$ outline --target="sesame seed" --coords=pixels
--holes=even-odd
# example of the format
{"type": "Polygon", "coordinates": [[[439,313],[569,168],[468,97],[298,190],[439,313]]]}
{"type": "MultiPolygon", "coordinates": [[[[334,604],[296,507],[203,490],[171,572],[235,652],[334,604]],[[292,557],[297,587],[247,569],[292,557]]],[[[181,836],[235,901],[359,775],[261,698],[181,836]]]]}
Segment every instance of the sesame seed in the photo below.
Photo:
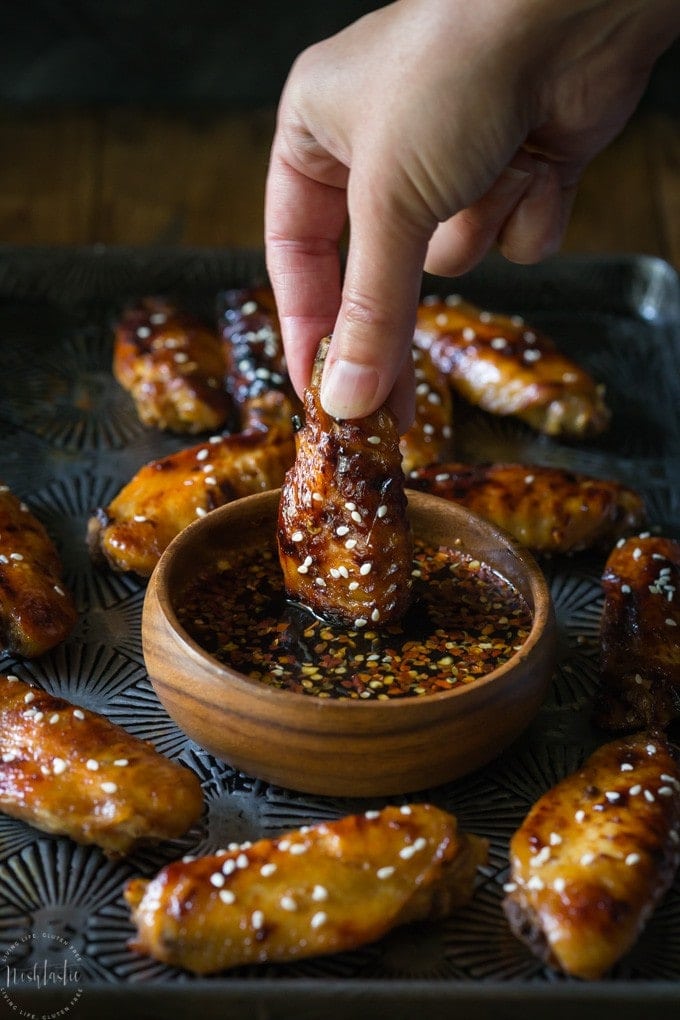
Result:
{"type": "Polygon", "coordinates": [[[539,867],[546,863],[551,858],[551,851],[550,847],[546,845],[531,859],[530,864],[533,867],[539,867]]]}
{"type": "Polygon", "coordinates": [[[576,822],[580,824],[584,821],[585,817],[585,810],[579,809],[574,816],[576,822]]]}
{"type": "Polygon", "coordinates": [[[63,759],[59,757],[55,757],[53,760],[52,767],[53,772],[55,775],[59,775],[66,771],[67,767],[67,762],[63,759]]]}
{"type": "Polygon", "coordinates": [[[418,852],[427,846],[426,840],[422,837],[418,837],[413,843],[405,846],[399,851],[399,855],[402,859],[407,860],[414,856],[418,852]]]}
{"type": "Polygon", "coordinates": [[[345,501],[344,506],[347,510],[352,511],[356,510],[356,504],[352,501],[345,501]]]}
{"type": "Polygon", "coordinates": [[[206,516],[207,514],[207,510],[201,506],[197,506],[195,512],[196,516],[201,518],[206,516]]]}
{"type": "Polygon", "coordinates": [[[625,762],[621,764],[620,769],[621,772],[633,771],[633,765],[625,762]]]}
{"type": "Polygon", "coordinates": [[[372,568],[372,562],[367,562],[362,564],[359,571],[361,575],[365,576],[371,572],[372,568]]]}
{"type": "Polygon", "coordinates": [[[553,846],[560,845],[562,842],[562,836],[555,832],[551,832],[549,839],[550,844],[553,846]]]}
{"type": "Polygon", "coordinates": [[[50,716],[49,721],[50,724],[55,724],[59,721],[60,717],[58,713],[54,713],[50,716]]]}
{"type": "Polygon", "coordinates": [[[86,768],[91,771],[97,771],[99,768],[99,762],[94,759],[88,759],[86,763],[86,768]]]}
{"type": "Polygon", "coordinates": [[[235,900],[235,895],[232,890],[226,889],[221,889],[219,893],[219,897],[221,901],[228,905],[234,904],[235,900]]]}
{"type": "Polygon", "coordinates": [[[274,874],[277,870],[277,865],[273,862],[265,862],[260,869],[260,874],[264,877],[269,877],[274,874]]]}
{"type": "Polygon", "coordinates": [[[646,749],[647,753],[651,756],[655,754],[656,754],[657,749],[656,745],[650,743],[646,745],[646,749]]]}
{"type": "Polygon", "coordinates": [[[75,709],[72,714],[74,718],[81,720],[85,719],[84,713],[83,711],[79,709],[75,709]]]}
{"type": "Polygon", "coordinates": [[[312,893],[312,899],[316,902],[320,902],[324,901],[328,899],[328,890],[323,886],[318,884],[314,886],[312,893]]]}
{"type": "Polygon", "coordinates": [[[196,459],[200,461],[207,459],[209,455],[209,451],[207,447],[202,447],[196,454],[196,459]]]}
{"type": "Polygon", "coordinates": [[[664,797],[673,796],[673,792],[674,792],[672,788],[668,786],[662,786],[657,790],[657,794],[664,797]]]}
{"type": "Polygon", "coordinates": [[[233,873],[236,869],[236,864],[233,858],[229,858],[223,863],[222,867],[222,871],[224,875],[229,875],[233,873]]]}
{"type": "Polygon", "coordinates": [[[645,799],[650,803],[651,803],[655,802],[655,798],[654,794],[650,791],[648,790],[644,790],[643,793],[645,799]]]}
{"type": "Polygon", "coordinates": [[[378,518],[382,518],[386,515],[387,511],[387,505],[381,504],[377,509],[376,514],[378,518]]]}
{"type": "Polygon", "coordinates": [[[120,758],[113,761],[114,766],[120,767],[124,767],[129,764],[129,760],[125,758],[120,758]]]}
{"type": "Polygon", "coordinates": [[[556,892],[560,893],[564,892],[566,886],[566,882],[564,878],[559,877],[554,880],[553,886],[556,892]]]}
{"type": "Polygon", "coordinates": [[[641,859],[639,853],[631,853],[626,856],[625,860],[625,864],[631,866],[637,864],[641,859]]]}
{"type": "Polygon", "coordinates": [[[356,523],[361,523],[362,520],[361,515],[357,510],[355,510],[351,512],[351,519],[356,523]]]}
{"type": "Polygon", "coordinates": [[[213,886],[217,888],[221,888],[225,883],[225,877],[223,873],[219,872],[216,872],[210,875],[210,882],[213,886]]]}
{"type": "Polygon", "coordinates": [[[344,544],[346,549],[350,550],[356,547],[357,543],[357,539],[351,538],[346,540],[344,544]]]}
{"type": "Polygon", "coordinates": [[[32,692],[28,692],[24,697],[23,701],[27,704],[31,703],[35,698],[35,694],[32,692]]]}
{"type": "Polygon", "coordinates": [[[627,594],[631,593],[631,586],[627,584],[622,584],[621,587],[621,592],[625,594],[627,594]]]}
{"type": "Polygon", "coordinates": [[[592,864],[595,859],[595,854],[591,852],[586,852],[588,853],[583,854],[580,860],[581,865],[586,866],[592,864]]]}
{"type": "Polygon", "coordinates": [[[368,437],[367,438],[367,442],[373,445],[379,445],[381,442],[380,436],[373,435],[368,437]]]}
{"type": "Polygon", "coordinates": [[[611,803],[616,803],[620,799],[621,795],[618,791],[606,791],[605,794],[605,798],[611,803]]]}
{"type": "Polygon", "coordinates": [[[412,814],[412,810],[410,806],[406,804],[400,807],[400,813],[404,815],[410,816],[412,814]]]}
{"type": "Polygon", "coordinates": [[[336,528],[336,535],[339,537],[343,537],[349,533],[349,527],[345,525],[341,525],[336,528]]]}
{"type": "Polygon", "coordinates": [[[509,893],[516,891],[517,887],[517,884],[513,882],[508,882],[503,884],[502,888],[504,892],[509,893]]]}
{"type": "Polygon", "coordinates": [[[283,909],[287,911],[292,912],[296,911],[298,907],[297,903],[293,897],[289,895],[283,895],[280,900],[280,905],[283,909]]]}
{"type": "Polygon", "coordinates": [[[368,820],[373,820],[378,819],[380,815],[379,811],[375,810],[368,810],[364,813],[364,817],[368,820]]]}
{"type": "Polygon", "coordinates": [[[303,854],[307,852],[308,847],[306,843],[295,843],[291,845],[290,850],[291,855],[299,855],[303,854]]]}
{"type": "Polygon", "coordinates": [[[15,752],[8,751],[2,754],[2,761],[5,763],[9,763],[15,761],[19,755],[15,752]]]}
{"type": "Polygon", "coordinates": [[[235,864],[237,868],[242,869],[247,868],[249,863],[249,857],[244,853],[240,853],[235,860],[235,864]]]}
{"type": "Polygon", "coordinates": [[[326,923],[327,919],[327,915],[324,911],[319,911],[313,915],[310,921],[310,926],[315,929],[319,928],[326,923]]]}
{"type": "Polygon", "coordinates": [[[101,784],[102,791],[108,794],[112,794],[116,793],[118,788],[116,783],[107,781],[101,784]]]}
{"type": "Polygon", "coordinates": [[[357,629],[364,628],[362,627],[366,626],[368,621],[364,618],[356,618],[354,621],[354,628],[357,629]]]}
{"type": "Polygon", "coordinates": [[[642,789],[641,784],[635,784],[629,788],[629,795],[635,796],[641,793],[642,789]]]}
{"type": "Polygon", "coordinates": [[[260,910],[255,910],[251,916],[251,923],[254,929],[259,930],[263,927],[264,923],[264,913],[260,910]]]}
{"type": "Polygon", "coordinates": [[[294,532],[291,536],[292,541],[297,543],[303,541],[304,537],[303,532],[298,530],[294,532]]]}
{"type": "Polygon", "coordinates": [[[543,889],[544,885],[543,881],[537,876],[532,876],[527,883],[527,888],[533,890],[539,891],[543,889]]]}

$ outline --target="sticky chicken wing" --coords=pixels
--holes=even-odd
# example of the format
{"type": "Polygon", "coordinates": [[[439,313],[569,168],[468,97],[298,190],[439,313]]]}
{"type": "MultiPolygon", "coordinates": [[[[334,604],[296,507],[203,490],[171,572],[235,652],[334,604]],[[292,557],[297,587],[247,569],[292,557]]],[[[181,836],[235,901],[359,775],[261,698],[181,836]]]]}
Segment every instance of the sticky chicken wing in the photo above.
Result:
{"type": "Polygon", "coordinates": [[[123,312],[115,328],[113,370],[115,378],[132,395],[140,420],[146,425],[179,433],[193,434],[215,430],[224,425],[230,414],[231,402],[225,388],[225,358],[218,334],[194,316],[162,298],[148,297],[123,312]]]}
{"type": "Polygon", "coordinates": [[[296,434],[296,454],[294,466],[286,473],[280,500],[277,535],[280,561],[287,595],[322,617],[360,628],[369,624],[386,624],[403,616],[410,599],[413,544],[407,508],[396,418],[386,406],[362,419],[338,420],[328,416],[321,406],[319,391],[323,362],[328,344],[327,340],[322,341],[311,381],[305,395],[305,424],[296,434]]]}
{"type": "Polygon", "coordinates": [[[72,595],[66,588],[62,579],[62,564],[56,548],[43,525],[11,491],[7,485],[0,484],[0,648],[27,658],[36,657],[56,646],[70,634],[79,617],[72,595]]]}
{"type": "Polygon", "coordinates": [[[414,362],[416,389],[415,419],[411,427],[400,439],[400,449],[402,456],[402,469],[405,474],[414,469],[449,459],[453,448],[453,401],[448,379],[434,364],[428,352],[415,347],[411,350],[414,362]]]}
{"type": "Polygon", "coordinates": [[[127,853],[141,840],[170,839],[181,835],[199,819],[203,805],[200,783],[192,771],[160,755],[151,745],[136,738],[101,716],[8,676],[0,676],[0,810],[47,832],[67,836],[79,843],[97,845],[113,856],[127,853]]]}
{"type": "Polygon", "coordinates": [[[600,979],[633,946],[649,917],[669,887],[680,861],[680,770],[663,736],[647,732],[616,740],[598,749],[579,772],[562,781],[535,804],[510,843],[511,871],[504,908],[513,932],[552,967],[585,980],[600,979]]]}
{"type": "Polygon", "coordinates": [[[265,839],[211,856],[167,865],[151,882],[133,878],[124,892],[138,930],[133,949],[201,975],[248,963],[279,962],[350,950],[380,938],[398,924],[445,917],[472,898],[477,868],[486,861],[487,841],[458,831],[455,818],[433,806],[421,804],[373,811],[302,829],[275,840],[265,839]]]}
{"type": "Polygon", "coordinates": [[[514,535],[523,545],[540,554],[573,553],[587,549],[607,546],[641,527],[645,519],[644,502],[639,494],[620,483],[595,478],[563,469],[534,465],[445,463],[412,471],[407,478],[407,486],[457,502],[514,535]]]}
{"type": "Polygon", "coordinates": [[[602,389],[585,370],[559,351],[552,338],[526,325],[523,319],[482,310],[455,295],[445,300],[430,297],[421,303],[418,311],[415,338],[415,344],[429,351],[435,364],[446,374],[454,390],[468,401],[493,414],[515,416],[536,430],[549,435],[579,438],[600,434],[609,426],[610,412],[605,402],[602,389]]]}
{"type": "Polygon", "coordinates": [[[605,565],[603,576],[604,602],[600,628],[601,682],[596,703],[595,719],[598,725],[611,732],[627,732],[650,725],[664,728],[680,714],[680,541],[661,536],[643,535],[628,538],[613,549],[605,565]]]}
{"type": "Polygon", "coordinates": [[[300,411],[300,403],[293,390],[287,374],[279,321],[274,296],[270,288],[264,286],[224,291],[220,294],[218,302],[218,329],[224,345],[224,354],[227,366],[227,388],[238,410],[241,430],[252,426],[253,416],[260,421],[265,408],[270,424],[289,419],[300,411]]]}
{"type": "Polygon", "coordinates": [[[294,458],[293,426],[289,422],[273,428],[255,428],[230,436],[216,436],[207,441],[144,465],[107,506],[96,511],[88,523],[88,544],[95,561],[103,562],[116,570],[148,577],[165,549],[176,535],[195,519],[236,498],[278,487],[294,458]]]}

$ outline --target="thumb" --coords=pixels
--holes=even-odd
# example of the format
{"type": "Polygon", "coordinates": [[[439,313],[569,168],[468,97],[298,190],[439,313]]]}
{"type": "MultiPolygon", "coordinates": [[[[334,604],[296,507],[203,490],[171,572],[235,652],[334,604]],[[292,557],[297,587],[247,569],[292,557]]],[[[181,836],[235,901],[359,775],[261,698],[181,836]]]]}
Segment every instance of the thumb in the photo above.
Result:
{"type": "Polygon", "coordinates": [[[321,402],[326,412],[337,418],[353,418],[366,416],[387,401],[399,418],[401,431],[406,431],[413,418],[413,376],[411,351],[425,255],[434,224],[417,227],[406,218],[387,211],[384,202],[371,200],[371,188],[366,186],[364,195],[354,206],[349,195],[348,202],[352,226],[340,308],[326,360],[320,394],[321,402]]]}

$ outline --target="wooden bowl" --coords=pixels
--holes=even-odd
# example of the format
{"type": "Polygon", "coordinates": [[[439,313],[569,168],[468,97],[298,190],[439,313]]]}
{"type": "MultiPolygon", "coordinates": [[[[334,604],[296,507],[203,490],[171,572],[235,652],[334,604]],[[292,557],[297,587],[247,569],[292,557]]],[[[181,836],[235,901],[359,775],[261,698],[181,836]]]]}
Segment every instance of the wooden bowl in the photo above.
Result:
{"type": "Polygon", "coordinates": [[[242,499],[219,508],[186,528],[165,551],[151,578],[145,600],[142,625],[143,650],[152,685],[168,713],[190,737],[214,755],[251,776],[303,792],[345,796],[384,796],[421,790],[460,777],[491,761],[526,728],[541,704],[552,675],[555,651],[555,622],[547,583],[534,558],[506,533],[459,506],[428,494],[408,491],[409,509],[414,535],[432,544],[451,546],[459,536],[462,550],[489,564],[521,591],[533,612],[533,624],[525,644],[506,664],[466,685],[440,693],[386,700],[325,699],[274,688],[223,665],[200,647],[181,626],[176,615],[177,598],[191,580],[229,550],[262,545],[274,534],[279,497],[278,489],[242,499]]]}

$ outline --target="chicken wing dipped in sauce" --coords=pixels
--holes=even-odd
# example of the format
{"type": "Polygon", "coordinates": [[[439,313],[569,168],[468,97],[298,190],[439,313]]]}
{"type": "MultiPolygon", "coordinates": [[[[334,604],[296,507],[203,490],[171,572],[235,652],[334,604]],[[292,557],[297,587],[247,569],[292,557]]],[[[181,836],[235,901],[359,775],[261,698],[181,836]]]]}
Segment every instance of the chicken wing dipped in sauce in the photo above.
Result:
{"type": "Polygon", "coordinates": [[[184,434],[194,434],[218,429],[224,425],[231,413],[231,401],[225,389],[225,359],[221,341],[216,332],[191,314],[162,298],[148,297],[123,312],[115,328],[113,370],[115,378],[132,395],[139,418],[145,425],[184,434]]]}
{"type": "Polygon", "coordinates": [[[411,427],[400,439],[400,449],[402,456],[402,469],[405,474],[417,468],[448,460],[453,452],[453,401],[448,379],[434,364],[428,352],[413,346],[412,352],[415,374],[415,418],[411,427]]]}
{"type": "Polygon", "coordinates": [[[509,532],[522,544],[538,554],[569,554],[592,548],[610,547],[613,542],[641,527],[645,518],[644,502],[637,492],[617,482],[595,478],[560,468],[513,463],[470,464],[452,462],[430,466],[412,471],[406,480],[409,487],[440,496],[462,505],[509,532]]]}
{"type": "Polygon", "coordinates": [[[227,388],[239,412],[241,429],[246,430],[252,426],[254,418],[259,421],[264,415],[271,424],[281,421],[288,421],[301,410],[301,405],[293,390],[287,374],[281,334],[274,296],[270,288],[263,286],[224,291],[219,295],[218,310],[218,329],[222,339],[227,367],[227,388]]]}
{"type": "Polygon", "coordinates": [[[12,492],[7,485],[0,484],[0,648],[27,658],[38,657],[66,639],[77,623],[78,613],[72,596],[62,581],[62,563],[55,545],[42,524],[12,492]]]}
{"type": "Polygon", "coordinates": [[[511,872],[504,908],[513,932],[552,968],[589,981],[602,978],[635,943],[649,917],[673,881],[680,859],[680,770],[663,735],[646,732],[613,741],[598,749],[578,772],[562,781],[536,803],[510,843],[511,872]]]}
{"type": "Polygon", "coordinates": [[[121,572],[131,571],[143,577],[149,577],[162,553],[176,535],[195,519],[232,500],[280,486],[287,470],[294,461],[293,425],[289,421],[271,429],[268,424],[229,436],[216,436],[204,442],[144,465],[107,506],[96,511],[88,523],[88,542],[92,557],[121,572]]]}
{"type": "Polygon", "coordinates": [[[611,552],[603,572],[604,603],[600,627],[601,683],[596,701],[595,722],[609,732],[627,732],[650,725],[664,728],[680,715],[680,542],[664,536],[646,534],[632,537],[620,542],[611,552]]]}
{"type": "Polygon", "coordinates": [[[410,601],[413,543],[407,508],[396,418],[385,405],[364,419],[336,420],[324,412],[318,395],[328,338],[321,342],[310,385],[305,394],[305,424],[296,434],[296,454],[294,466],[286,473],[280,500],[277,535],[280,560],[287,596],[312,610],[316,615],[357,628],[390,623],[402,617],[410,601]]]}
{"type": "Polygon", "coordinates": [[[558,350],[551,337],[527,326],[521,317],[503,315],[480,309],[455,295],[444,300],[427,298],[419,305],[415,334],[415,344],[429,351],[435,364],[447,375],[453,389],[468,401],[493,414],[516,416],[540,433],[577,439],[600,434],[608,427],[611,415],[604,398],[603,387],[595,382],[586,371],[558,350]]]}
{"type": "Polygon", "coordinates": [[[486,840],[459,832],[454,817],[427,803],[371,811],[295,831],[275,840],[264,839],[203,858],[169,864],[153,880],[133,879],[124,892],[138,930],[132,948],[169,964],[203,975],[247,963],[280,962],[350,950],[377,940],[398,925],[421,920],[443,918],[472,898],[477,868],[486,862],[486,840]]]}
{"type": "Polygon", "coordinates": [[[193,772],[159,754],[151,744],[139,740],[101,716],[9,676],[0,676],[0,811],[50,833],[67,836],[77,842],[97,845],[112,856],[127,854],[140,841],[178,838],[199,819],[203,804],[200,782],[193,772]]]}

